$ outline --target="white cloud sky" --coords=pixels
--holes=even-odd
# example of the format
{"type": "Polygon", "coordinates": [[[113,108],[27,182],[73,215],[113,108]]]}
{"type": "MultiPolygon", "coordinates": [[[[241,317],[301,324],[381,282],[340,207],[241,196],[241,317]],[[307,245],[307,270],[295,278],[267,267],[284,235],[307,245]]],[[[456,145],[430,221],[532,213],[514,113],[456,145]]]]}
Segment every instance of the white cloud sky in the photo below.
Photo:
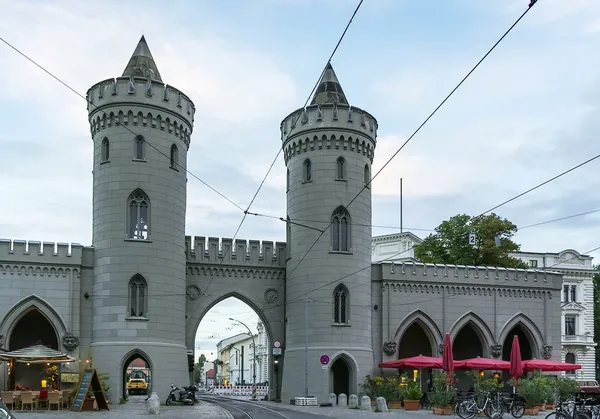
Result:
{"type": "MultiPolygon", "coordinates": [[[[121,74],[141,34],[145,35],[164,81],[186,92],[197,105],[195,128],[188,156],[188,169],[240,205],[247,206],[280,146],[279,120],[302,105],[355,5],[342,2],[280,0],[209,2],[173,1],[167,11],[161,2],[129,3],[105,1],[0,1],[0,35],[83,94],[94,83],[121,74]],[[315,16],[314,7],[329,11],[315,16]],[[319,27],[320,31],[307,32],[306,27],[319,27]]],[[[374,182],[373,224],[398,226],[399,177],[404,178],[404,226],[431,229],[456,213],[477,214],[599,152],[597,136],[600,118],[600,60],[596,51],[600,35],[600,3],[587,0],[540,0],[533,10],[374,182]]],[[[373,173],[377,171],[519,14],[528,1],[488,2],[472,0],[444,3],[433,17],[430,2],[366,1],[332,62],[351,103],[376,115],[380,128],[373,173]]],[[[91,244],[91,144],[85,102],[4,44],[0,44],[0,146],[4,157],[0,172],[0,237],[91,244]]],[[[496,211],[521,226],[597,208],[600,200],[596,162],[496,211]]],[[[189,175],[187,234],[231,238],[243,214],[189,175]]],[[[600,245],[595,237],[600,217],[591,216],[524,230],[515,237],[525,251],[553,251],[571,247],[583,252],[600,245]]],[[[221,302],[203,319],[196,344],[208,356],[217,341],[227,336],[231,313],[238,313],[255,326],[257,317],[244,303],[221,302]]],[[[285,217],[285,166],[281,155],[250,211],[285,217]]],[[[278,220],[249,216],[237,238],[284,241],[286,227],[278,220]]],[[[393,229],[374,228],[374,234],[391,233],[393,229]]]]}

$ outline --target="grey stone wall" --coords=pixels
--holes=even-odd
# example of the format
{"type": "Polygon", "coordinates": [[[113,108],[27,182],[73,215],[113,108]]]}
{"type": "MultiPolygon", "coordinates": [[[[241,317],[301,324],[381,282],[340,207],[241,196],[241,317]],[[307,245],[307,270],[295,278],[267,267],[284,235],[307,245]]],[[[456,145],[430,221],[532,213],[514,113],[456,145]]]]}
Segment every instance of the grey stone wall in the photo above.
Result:
{"type": "Polygon", "coordinates": [[[381,324],[381,328],[375,326],[373,337],[376,357],[375,363],[398,358],[398,351],[386,355],[382,349],[386,342],[394,342],[398,349],[404,332],[416,321],[423,327],[430,338],[434,356],[440,356],[439,345],[443,343],[444,333],[450,333],[453,339],[466,324],[472,325],[479,335],[484,352],[483,356],[494,357],[493,345],[504,345],[511,329],[518,324],[525,330],[535,358],[544,358],[544,345],[552,346],[551,358],[560,361],[560,293],[563,274],[538,270],[532,270],[436,265],[409,262],[395,264],[387,263],[374,267],[374,290],[381,289],[381,298],[374,298],[373,303],[379,305],[374,324],[381,324]]]}

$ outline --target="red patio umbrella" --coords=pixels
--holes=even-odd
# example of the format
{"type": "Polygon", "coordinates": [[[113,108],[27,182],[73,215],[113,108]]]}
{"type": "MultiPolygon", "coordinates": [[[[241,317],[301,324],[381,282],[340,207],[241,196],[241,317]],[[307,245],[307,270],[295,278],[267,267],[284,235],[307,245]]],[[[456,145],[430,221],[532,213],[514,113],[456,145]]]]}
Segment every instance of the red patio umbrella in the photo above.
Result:
{"type": "Polygon", "coordinates": [[[452,383],[451,375],[454,371],[455,366],[454,365],[452,346],[450,335],[449,333],[446,333],[444,342],[442,362],[442,367],[450,381],[452,383]]]}
{"type": "Polygon", "coordinates": [[[458,369],[487,370],[493,370],[510,371],[510,362],[501,360],[491,359],[487,358],[477,357],[478,358],[464,359],[466,360],[455,361],[455,367],[458,369]]]}
{"type": "Polygon", "coordinates": [[[418,368],[416,369],[425,368],[435,368],[440,369],[443,367],[443,363],[442,358],[433,357],[418,355],[418,356],[383,362],[379,364],[379,368],[418,368]]]}
{"type": "Polygon", "coordinates": [[[537,370],[558,372],[559,371],[572,371],[577,370],[583,367],[579,364],[573,364],[560,362],[558,361],[544,360],[534,359],[523,361],[523,370],[528,371],[537,370]]]}
{"type": "Polygon", "coordinates": [[[512,379],[516,379],[523,375],[523,363],[521,358],[520,345],[519,340],[517,335],[514,335],[512,345],[510,357],[510,364],[509,373],[512,379]]]}

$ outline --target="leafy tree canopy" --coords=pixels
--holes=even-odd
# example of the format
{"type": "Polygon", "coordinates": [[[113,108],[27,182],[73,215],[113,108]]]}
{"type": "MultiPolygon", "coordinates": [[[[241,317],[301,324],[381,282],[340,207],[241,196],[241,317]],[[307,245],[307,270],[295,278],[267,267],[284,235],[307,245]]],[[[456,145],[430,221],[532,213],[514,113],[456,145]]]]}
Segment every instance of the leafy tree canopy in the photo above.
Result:
{"type": "Polygon", "coordinates": [[[206,362],[206,358],[204,354],[201,354],[199,358],[198,363],[202,365],[206,362]]]}
{"type": "Polygon", "coordinates": [[[520,246],[511,239],[517,231],[517,226],[508,220],[501,218],[493,213],[481,217],[473,218],[465,214],[453,216],[448,220],[444,221],[436,228],[434,233],[425,238],[423,242],[415,247],[415,255],[420,261],[428,263],[486,266],[517,268],[528,268],[527,264],[516,258],[510,257],[508,253],[520,250],[520,246]],[[476,236],[476,245],[472,246],[469,242],[469,232],[474,232],[476,236]],[[496,246],[496,237],[500,237],[500,246],[496,246]]]}

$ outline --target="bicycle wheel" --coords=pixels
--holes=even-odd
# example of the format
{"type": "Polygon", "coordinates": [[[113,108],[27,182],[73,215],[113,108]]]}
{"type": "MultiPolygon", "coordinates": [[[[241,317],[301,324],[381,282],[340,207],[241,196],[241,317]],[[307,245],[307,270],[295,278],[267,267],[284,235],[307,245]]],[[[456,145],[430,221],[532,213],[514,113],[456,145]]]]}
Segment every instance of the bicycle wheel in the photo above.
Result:
{"type": "Polygon", "coordinates": [[[477,406],[475,402],[466,400],[468,401],[463,401],[459,403],[455,410],[457,415],[458,416],[463,419],[472,419],[476,415],[477,411],[477,406]]]}
{"type": "Polygon", "coordinates": [[[570,417],[560,412],[551,412],[544,418],[547,419],[570,419],[570,417]]]}
{"type": "Polygon", "coordinates": [[[585,412],[576,411],[574,415],[574,419],[591,419],[590,415],[585,412]]]}
{"type": "Polygon", "coordinates": [[[510,413],[513,417],[517,419],[521,418],[524,414],[525,409],[525,405],[523,402],[517,401],[515,402],[514,402],[510,408],[510,413]]]}
{"type": "Polygon", "coordinates": [[[491,402],[487,403],[484,409],[484,414],[489,418],[493,418],[499,415],[502,416],[504,412],[504,407],[502,403],[495,402],[493,401],[489,401],[491,402]]]}

